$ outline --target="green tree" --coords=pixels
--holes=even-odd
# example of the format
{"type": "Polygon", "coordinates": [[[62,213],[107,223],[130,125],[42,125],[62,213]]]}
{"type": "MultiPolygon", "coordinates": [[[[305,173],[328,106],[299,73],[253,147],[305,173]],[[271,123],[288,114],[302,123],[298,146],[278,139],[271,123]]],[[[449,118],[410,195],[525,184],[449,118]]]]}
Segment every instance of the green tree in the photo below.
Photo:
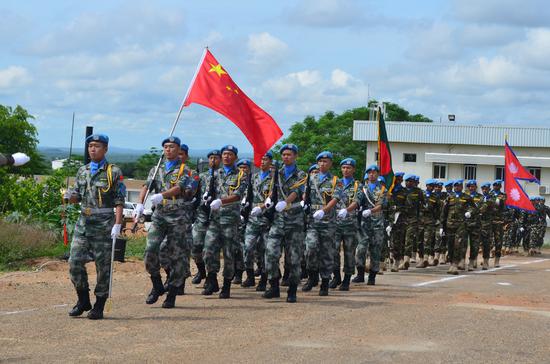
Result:
{"type": "Polygon", "coordinates": [[[159,159],[161,154],[161,150],[155,147],[151,147],[149,152],[139,157],[135,164],[135,169],[133,170],[133,174],[134,178],[139,179],[146,179],[151,168],[155,167],[159,159]]]}
{"type": "Polygon", "coordinates": [[[29,121],[35,118],[27,112],[23,107],[17,106],[14,110],[12,107],[0,105],[0,152],[6,154],[12,154],[16,152],[22,152],[27,154],[32,159],[29,163],[23,166],[11,169],[11,172],[22,174],[43,174],[49,172],[50,168],[46,163],[41,155],[37,152],[38,136],[36,127],[29,121]]]}

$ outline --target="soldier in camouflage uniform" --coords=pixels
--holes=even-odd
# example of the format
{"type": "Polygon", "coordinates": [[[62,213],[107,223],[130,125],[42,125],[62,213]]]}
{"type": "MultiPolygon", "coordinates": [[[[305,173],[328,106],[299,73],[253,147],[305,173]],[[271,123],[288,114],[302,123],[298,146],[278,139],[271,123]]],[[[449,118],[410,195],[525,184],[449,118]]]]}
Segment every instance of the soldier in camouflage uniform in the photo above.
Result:
{"type": "Polygon", "coordinates": [[[436,252],[435,238],[436,230],[437,229],[440,215],[440,203],[438,195],[434,191],[437,181],[434,179],[429,179],[425,182],[427,190],[423,191],[424,197],[424,202],[421,206],[421,220],[420,225],[423,226],[424,232],[423,240],[424,252],[423,259],[419,261],[416,267],[419,268],[425,268],[430,265],[434,266],[439,263],[433,261],[438,258],[433,257],[439,252],[436,252]]]}
{"type": "Polygon", "coordinates": [[[441,216],[442,226],[440,234],[446,236],[450,246],[449,255],[451,262],[451,266],[448,271],[449,274],[458,275],[458,264],[462,257],[462,248],[464,243],[466,232],[466,220],[471,218],[475,208],[472,198],[463,192],[463,180],[455,180],[453,183],[454,187],[454,191],[447,196],[444,202],[441,216]]]}
{"type": "MultiPolygon", "coordinates": [[[[245,203],[241,203],[241,218],[239,223],[238,232],[237,243],[235,247],[234,259],[235,263],[235,275],[232,282],[234,284],[240,285],[243,283],[242,278],[243,273],[245,269],[244,256],[245,242],[245,238],[246,222],[243,215],[245,210],[248,208],[245,203]]],[[[246,159],[242,159],[237,162],[238,169],[248,176],[249,173],[251,173],[251,164],[250,160],[246,159]]]]}
{"type": "Polygon", "coordinates": [[[493,247],[495,250],[495,257],[494,266],[499,268],[500,264],[499,264],[501,255],[503,236],[504,215],[506,208],[506,194],[501,191],[502,184],[502,180],[495,180],[493,183],[493,189],[491,192],[495,200],[495,212],[492,227],[493,247]]]}
{"type": "Polygon", "coordinates": [[[482,246],[483,264],[482,270],[487,270],[489,267],[489,261],[491,248],[492,234],[492,222],[496,206],[494,197],[490,193],[491,184],[487,182],[481,185],[482,194],[483,198],[479,201],[480,229],[480,238],[482,246]]]}
{"type": "Polygon", "coordinates": [[[359,235],[367,242],[362,242],[363,245],[368,247],[370,259],[370,264],[367,285],[375,285],[375,279],[380,269],[381,251],[382,245],[384,241],[384,215],[383,210],[386,203],[386,190],[378,181],[379,168],[375,165],[371,165],[366,169],[366,173],[363,178],[364,182],[356,196],[355,203],[359,208],[361,215],[361,222],[359,229],[363,232],[359,235]]]}
{"type": "Polygon", "coordinates": [[[443,181],[437,181],[434,189],[434,193],[439,202],[437,207],[438,211],[437,221],[436,222],[435,237],[434,258],[432,263],[429,265],[436,266],[439,264],[443,264],[445,260],[446,245],[443,241],[443,237],[441,237],[440,232],[441,225],[440,216],[441,211],[443,202],[446,197],[447,193],[446,191],[443,191],[444,183],[443,181]]]}
{"type": "MultiPolygon", "coordinates": [[[[449,263],[449,258],[447,254],[449,250],[449,244],[447,240],[446,236],[441,236],[440,232],[442,231],[441,226],[439,226],[439,231],[438,229],[436,237],[437,241],[436,243],[438,246],[440,252],[438,262],[443,265],[449,263]]],[[[444,202],[448,195],[452,193],[453,186],[454,180],[448,180],[443,185],[445,189],[441,191],[440,198],[440,211],[442,211],[444,202]]],[[[440,222],[441,225],[441,219],[440,222]]]]}
{"type": "Polygon", "coordinates": [[[389,223],[386,229],[387,234],[390,235],[391,243],[391,252],[393,259],[393,263],[391,269],[392,272],[398,272],[404,253],[405,235],[405,215],[406,191],[401,184],[403,180],[404,172],[395,172],[395,179],[394,188],[389,192],[387,197],[388,201],[388,207],[390,219],[389,223]]]}
{"type": "Polygon", "coordinates": [[[410,258],[413,253],[413,246],[417,239],[420,211],[420,207],[425,203],[424,199],[424,195],[421,189],[415,186],[416,175],[409,174],[404,177],[406,184],[406,197],[404,210],[406,230],[405,237],[405,253],[404,260],[399,267],[399,269],[407,270],[410,265],[410,258]]]}
{"type": "MultiPolygon", "coordinates": [[[[384,232],[383,237],[384,235],[383,243],[381,248],[380,265],[380,271],[377,273],[382,276],[387,269],[386,263],[390,257],[389,236],[386,232],[386,230],[389,225],[389,212],[387,200],[383,207],[384,223],[384,232]]],[[[378,181],[385,190],[389,189],[383,176],[379,176],[378,181]]]]}
{"type": "Polygon", "coordinates": [[[161,243],[166,239],[166,250],[170,252],[169,261],[168,294],[162,306],[164,308],[174,308],[177,293],[181,291],[184,284],[189,263],[187,254],[189,250],[186,235],[190,218],[190,210],[184,208],[185,202],[193,199],[198,183],[192,177],[192,173],[186,168],[179,156],[181,142],[178,137],[171,136],[161,141],[165,160],[158,168],[152,167],[146,182],[141,191],[139,199],[140,202],[136,208],[136,219],[143,213],[143,204],[148,191],[156,192],[151,197],[151,202],[155,209],[148,234],[144,257],[145,267],[150,276],[153,287],[146,300],[146,304],[153,304],[165,292],[160,273],[160,259],[159,255],[161,243]]]}
{"type": "Polygon", "coordinates": [[[465,259],[467,252],[469,241],[469,249],[470,249],[468,265],[468,271],[471,271],[477,268],[477,262],[481,238],[481,219],[480,210],[482,206],[484,196],[477,191],[477,180],[469,180],[466,185],[468,189],[467,194],[472,198],[475,208],[472,212],[471,218],[467,219],[466,228],[466,237],[463,244],[463,249],[460,262],[458,268],[462,270],[465,269],[465,259]]]}
{"type": "Polygon", "coordinates": [[[321,284],[319,292],[320,297],[328,295],[330,277],[333,271],[334,259],[334,243],[336,228],[336,213],[335,208],[338,202],[343,199],[342,188],[342,183],[330,171],[332,164],[332,153],[327,151],[319,153],[316,159],[319,170],[318,174],[310,178],[309,182],[311,193],[309,197],[311,201],[311,207],[308,215],[309,221],[306,232],[306,260],[309,278],[307,283],[303,286],[302,291],[308,291],[312,289],[314,285],[314,277],[320,274],[321,278],[321,284]]]}
{"type": "MultiPolygon", "coordinates": [[[[200,284],[203,279],[207,277],[203,255],[204,243],[207,229],[209,224],[210,210],[203,200],[197,208],[195,221],[192,228],[192,239],[193,243],[191,253],[198,270],[197,274],[193,277],[192,284],[200,284]]],[[[221,161],[221,152],[218,150],[212,150],[207,155],[209,166],[209,170],[200,173],[199,178],[200,191],[199,196],[202,198],[209,195],[208,189],[210,185],[210,178],[216,178],[218,169],[221,161]]]]}
{"type": "Polygon", "coordinates": [[[297,287],[300,281],[300,265],[302,253],[302,246],[304,239],[304,214],[300,203],[307,174],[297,168],[296,163],[298,148],[295,144],[285,144],[280,149],[283,165],[278,172],[278,179],[273,183],[269,198],[265,202],[266,208],[272,208],[274,204],[275,210],[274,220],[269,231],[266,247],[266,269],[270,285],[269,289],[263,294],[263,298],[271,298],[280,297],[279,280],[280,276],[279,263],[282,252],[282,246],[288,252],[289,282],[287,302],[295,303],[297,287]],[[276,205],[271,199],[274,189],[277,189],[278,199],[276,205]]]}
{"type": "Polygon", "coordinates": [[[125,194],[122,172],[117,166],[108,163],[105,158],[108,148],[109,139],[106,135],[94,134],[86,139],[88,151],[91,159],[90,163],[79,168],[73,188],[64,194],[64,199],[69,203],[81,203],[81,212],[75,226],[73,240],[71,245],[69,261],[70,277],[78,296],[78,302],[68,314],[73,317],[82,315],[84,311],[92,310],[88,314],[88,319],[102,319],[104,306],[109,294],[109,288],[111,256],[113,239],[120,234],[125,194]],[[90,259],[95,261],[97,275],[95,291],[96,300],[93,309],[90,304],[88,277],[85,265],[90,259]]]}
{"type": "Polygon", "coordinates": [[[211,216],[205,239],[204,252],[203,256],[208,274],[206,283],[202,295],[210,295],[219,290],[217,279],[217,274],[220,269],[220,251],[223,251],[224,261],[223,275],[224,279],[223,286],[218,298],[225,299],[230,298],[231,281],[235,275],[234,256],[237,245],[238,229],[240,218],[240,202],[245,193],[247,186],[247,174],[241,170],[237,169],[235,165],[239,149],[231,145],[226,145],[221,149],[223,166],[218,170],[216,182],[215,200],[210,202],[211,216]]]}
{"type": "Polygon", "coordinates": [[[503,248],[504,246],[503,254],[505,255],[512,254],[515,250],[518,232],[519,226],[519,221],[521,213],[516,209],[509,207],[507,207],[504,212],[503,238],[503,248]]]}
{"type": "Polygon", "coordinates": [[[534,254],[542,254],[541,250],[544,243],[544,238],[546,231],[547,226],[547,222],[546,217],[550,218],[550,207],[546,206],[544,197],[538,196],[538,204],[537,208],[539,219],[539,231],[540,233],[538,242],[535,249],[534,254]]]}
{"type": "MultiPolygon", "coordinates": [[[[338,201],[337,207],[339,216],[346,215],[345,217],[337,219],[336,223],[334,264],[333,279],[330,283],[329,287],[335,290],[341,283],[340,290],[345,291],[349,290],[350,279],[355,270],[355,252],[357,245],[357,234],[358,230],[356,209],[353,209],[348,215],[347,209],[354,201],[359,190],[360,182],[354,179],[356,161],[351,158],[346,158],[341,161],[340,166],[343,176],[339,181],[342,185],[344,198],[338,201]],[[340,249],[341,245],[344,253],[344,281],[341,280],[340,267],[340,249]],[[345,214],[342,209],[346,210],[345,214]]],[[[364,275],[364,264],[363,266],[363,277],[364,275]]]]}

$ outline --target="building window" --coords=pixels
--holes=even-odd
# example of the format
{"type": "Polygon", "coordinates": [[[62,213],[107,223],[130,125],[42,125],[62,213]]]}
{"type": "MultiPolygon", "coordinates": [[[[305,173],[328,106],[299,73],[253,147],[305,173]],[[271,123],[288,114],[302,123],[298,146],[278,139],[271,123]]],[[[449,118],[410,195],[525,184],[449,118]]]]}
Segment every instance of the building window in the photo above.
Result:
{"type": "Polygon", "coordinates": [[[433,167],[433,178],[440,179],[446,179],[446,173],[447,165],[445,164],[434,164],[433,167]]]}
{"type": "Polygon", "coordinates": [[[496,166],[495,169],[495,179],[505,180],[504,179],[504,166],[496,166]]]}
{"type": "Polygon", "coordinates": [[[540,181],[541,179],[541,168],[539,167],[527,167],[528,171],[535,177],[540,181]]]}
{"type": "Polygon", "coordinates": [[[464,179],[470,180],[471,179],[476,179],[476,175],[477,165],[464,165],[464,179]]]}
{"type": "Polygon", "coordinates": [[[416,162],[416,154],[414,153],[404,153],[404,162],[416,162]]]}
{"type": "Polygon", "coordinates": [[[379,153],[377,152],[375,152],[374,157],[375,155],[374,159],[375,161],[379,161],[378,160],[379,153]]]}

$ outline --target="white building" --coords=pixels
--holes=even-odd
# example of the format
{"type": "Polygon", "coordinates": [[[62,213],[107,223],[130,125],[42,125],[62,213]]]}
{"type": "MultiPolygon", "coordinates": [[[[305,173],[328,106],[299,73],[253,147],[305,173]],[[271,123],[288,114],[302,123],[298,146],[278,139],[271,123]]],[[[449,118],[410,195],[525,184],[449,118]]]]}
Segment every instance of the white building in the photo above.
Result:
{"type": "Polygon", "coordinates": [[[51,166],[52,170],[54,170],[61,169],[67,161],[67,159],[59,159],[57,160],[52,160],[51,162],[51,166]]]}
{"type": "MultiPolygon", "coordinates": [[[[521,183],[529,195],[543,195],[550,202],[550,128],[538,127],[484,126],[432,123],[394,122],[386,122],[386,129],[392,156],[393,170],[418,174],[422,179],[435,178],[443,180],[452,179],[477,179],[479,183],[503,178],[504,152],[505,136],[523,165],[540,180],[541,185],[525,182],[521,183]]],[[[376,121],[366,121],[354,120],[353,140],[366,142],[367,166],[377,162],[377,147],[378,129],[376,121]]]]}

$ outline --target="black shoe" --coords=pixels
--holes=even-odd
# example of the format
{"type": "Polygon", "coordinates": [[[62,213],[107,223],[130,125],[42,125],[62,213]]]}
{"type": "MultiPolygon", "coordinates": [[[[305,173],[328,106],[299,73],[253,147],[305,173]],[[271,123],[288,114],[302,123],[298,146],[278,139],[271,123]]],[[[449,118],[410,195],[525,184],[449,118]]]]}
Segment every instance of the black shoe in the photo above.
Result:
{"type": "Polygon", "coordinates": [[[262,273],[261,275],[260,282],[259,280],[257,287],[256,285],[256,290],[257,292],[261,292],[266,291],[267,281],[267,275],[266,273],[262,273]]]}
{"type": "Polygon", "coordinates": [[[165,300],[162,305],[162,308],[174,308],[175,306],[175,302],[178,291],[181,287],[177,287],[169,286],[169,289],[165,300]]]}
{"type": "Polygon", "coordinates": [[[285,287],[289,285],[289,271],[285,267],[284,272],[280,285],[281,286],[285,286],[285,287]]]}
{"type": "Polygon", "coordinates": [[[309,271],[308,274],[308,280],[304,286],[302,287],[302,291],[305,292],[311,291],[313,287],[317,286],[318,282],[318,272],[314,271],[309,271]]]}
{"type": "Polygon", "coordinates": [[[193,278],[192,280],[192,284],[200,284],[202,280],[206,278],[206,276],[205,265],[203,261],[202,263],[197,263],[198,272],[196,274],[193,278]]]}
{"type": "Polygon", "coordinates": [[[255,285],[255,281],[254,270],[252,269],[246,269],[247,277],[245,281],[240,285],[245,288],[256,286],[255,285]]]}
{"type": "Polygon", "coordinates": [[[157,302],[158,298],[164,294],[165,293],[164,286],[162,282],[161,276],[160,275],[158,276],[151,276],[151,281],[153,285],[153,287],[148,296],[146,300],[146,304],[152,304],[156,302],[157,302]]]}
{"type": "Polygon", "coordinates": [[[365,268],[363,267],[358,267],[357,269],[358,273],[357,274],[352,280],[353,283],[361,283],[365,282],[365,276],[364,278],[365,272],[365,268]]]}
{"type": "Polygon", "coordinates": [[[319,292],[319,296],[328,296],[329,286],[329,280],[327,277],[326,279],[322,279],[320,288],[319,292]]]}
{"type": "Polygon", "coordinates": [[[333,272],[334,276],[329,285],[330,288],[333,289],[337,288],[342,282],[341,279],[341,274],[339,269],[338,269],[333,272]]]}
{"type": "Polygon", "coordinates": [[[279,278],[275,279],[270,279],[269,281],[270,285],[269,289],[266,290],[262,296],[262,297],[267,299],[276,298],[280,297],[279,278]]]}
{"type": "Polygon", "coordinates": [[[235,284],[239,285],[242,284],[242,279],[243,271],[241,270],[236,270],[233,278],[232,283],[235,284]]]}
{"type": "Polygon", "coordinates": [[[92,308],[89,295],[89,289],[86,289],[82,290],[77,290],[78,300],[76,304],[69,313],[69,316],[74,317],[82,315],[85,311],[88,311],[92,309],[92,308]]]}
{"type": "Polygon", "coordinates": [[[185,295],[185,283],[186,279],[184,278],[182,285],[179,287],[177,287],[176,294],[176,295],[180,296],[185,295]]]}
{"type": "Polygon", "coordinates": [[[375,285],[375,280],[377,273],[372,271],[369,271],[368,279],[367,284],[368,285],[375,285]]]}
{"type": "Polygon", "coordinates": [[[96,297],[96,301],[92,309],[88,312],[87,317],[89,319],[94,320],[103,319],[103,312],[104,308],[107,298],[106,296],[102,297],[96,297]]]}
{"type": "Polygon", "coordinates": [[[214,272],[209,272],[207,276],[204,290],[202,291],[202,295],[211,295],[214,293],[219,291],[219,287],[217,279],[217,274],[214,272]]]}
{"type": "Polygon", "coordinates": [[[231,282],[232,284],[231,279],[228,279],[224,278],[224,281],[222,289],[220,293],[219,294],[219,298],[222,299],[226,299],[230,298],[230,294],[231,282]]]}
{"type": "Polygon", "coordinates": [[[351,276],[350,274],[346,274],[345,273],[344,278],[339,288],[340,291],[349,291],[350,284],[350,280],[351,276]]]}
{"type": "Polygon", "coordinates": [[[287,297],[286,302],[291,303],[295,303],[297,300],[297,284],[289,284],[289,287],[287,291],[287,297]]]}

